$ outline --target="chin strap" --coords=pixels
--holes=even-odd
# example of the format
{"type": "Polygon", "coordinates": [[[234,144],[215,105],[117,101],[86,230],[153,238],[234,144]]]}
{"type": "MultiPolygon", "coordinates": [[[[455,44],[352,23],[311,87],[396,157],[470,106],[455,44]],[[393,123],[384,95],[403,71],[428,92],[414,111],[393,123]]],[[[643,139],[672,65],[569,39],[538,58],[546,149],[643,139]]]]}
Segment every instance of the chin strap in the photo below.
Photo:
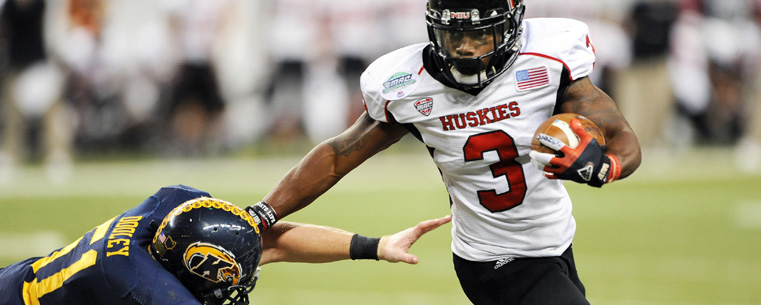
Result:
{"type": "Polygon", "coordinates": [[[219,288],[203,296],[204,301],[204,305],[248,305],[250,301],[249,299],[249,295],[253,290],[255,285],[255,281],[250,285],[234,285],[223,289],[219,288]]]}

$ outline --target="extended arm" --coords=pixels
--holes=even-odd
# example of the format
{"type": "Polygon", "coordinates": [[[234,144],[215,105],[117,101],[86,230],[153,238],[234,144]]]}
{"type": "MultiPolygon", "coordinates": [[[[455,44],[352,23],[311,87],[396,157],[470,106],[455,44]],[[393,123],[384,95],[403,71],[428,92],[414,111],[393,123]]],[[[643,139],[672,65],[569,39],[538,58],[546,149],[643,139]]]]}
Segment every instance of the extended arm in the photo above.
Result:
{"type": "Polygon", "coordinates": [[[325,141],[314,148],[292,169],[279,182],[262,200],[274,208],[278,218],[284,217],[308,205],[333,186],[343,177],[366,160],[401,139],[408,131],[399,124],[391,124],[378,122],[369,117],[368,113],[363,113],[357,121],[348,129],[339,135],[325,141]]]}
{"type": "MultiPolygon", "coordinates": [[[[285,222],[279,222],[262,234],[263,242],[263,253],[260,265],[275,262],[297,262],[320,263],[350,259],[351,243],[354,234],[340,229],[322,226],[285,222]]],[[[403,262],[414,264],[418,263],[418,258],[414,255],[407,253],[411,246],[424,234],[433,230],[450,221],[452,216],[446,216],[441,218],[420,222],[415,226],[392,235],[382,237],[376,250],[378,259],[390,262],[403,262]]]]}

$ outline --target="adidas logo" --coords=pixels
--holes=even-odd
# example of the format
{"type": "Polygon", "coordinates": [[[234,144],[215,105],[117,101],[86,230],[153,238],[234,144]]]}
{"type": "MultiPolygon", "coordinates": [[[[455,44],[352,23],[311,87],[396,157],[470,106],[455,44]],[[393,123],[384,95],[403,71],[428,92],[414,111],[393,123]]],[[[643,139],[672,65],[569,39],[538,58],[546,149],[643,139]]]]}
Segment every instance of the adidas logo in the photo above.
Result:
{"type": "Polygon", "coordinates": [[[590,181],[592,177],[594,168],[594,163],[588,161],[587,165],[577,171],[577,172],[584,181],[590,181]]]}
{"type": "Polygon", "coordinates": [[[513,261],[515,259],[513,258],[504,258],[497,261],[494,268],[495,270],[498,269],[503,266],[513,261]]]}

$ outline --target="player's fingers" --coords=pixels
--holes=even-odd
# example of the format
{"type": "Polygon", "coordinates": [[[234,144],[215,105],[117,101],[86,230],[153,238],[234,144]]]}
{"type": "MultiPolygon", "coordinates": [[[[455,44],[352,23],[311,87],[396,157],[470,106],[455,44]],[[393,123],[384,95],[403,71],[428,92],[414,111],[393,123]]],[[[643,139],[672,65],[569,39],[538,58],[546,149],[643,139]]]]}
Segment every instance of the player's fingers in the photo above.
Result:
{"type": "Polygon", "coordinates": [[[549,165],[551,160],[556,157],[554,154],[548,153],[543,153],[536,151],[531,151],[530,150],[529,155],[533,163],[538,166],[540,165],[542,166],[538,168],[541,169],[545,166],[549,165]]]}
{"type": "Polygon", "coordinates": [[[406,234],[408,239],[409,239],[411,244],[418,240],[421,236],[437,228],[451,220],[451,216],[447,216],[437,219],[429,220],[418,223],[415,227],[407,229],[408,234],[406,234]]]}
{"type": "Polygon", "coordinates": [[[574,132],[578,135],[581,135],[587,133],[584,129],[580,121],[576,118],[572,118],[569,123],[569,125],[574,132]]]}
{"type": "Polygon", "coordinates": [[[423,221],[419,222],[417,226],[424,231],[427,232],[437,228],[453,219],[452,218],[451,214],[446,216],[440,218],[423,221]]]}
{"type": "Polygon", "coordinates": [[[570,123],[570,126],[574,132],[579,138],[580,142],[577,147],[585,147],[585,145],[589,143],[594,137],[586,131],[580,121],[579,119],[573,118],[570,123]]]}
{"type": "Polygon", "coordinates": [[[424,234],[433,230],[451,221],[452,217],[451,215],[448,215],[441,218],[430,220],[424,221],[419,223],[416,228],[420,233],[420,235],[424,234]]]}
{"type": "MultiPolygon", "coordinates": [[[[562,152],[566,156],[570,154],[575,150],[567,145],[565,146],[558,151],[562,152]]],[[[581,146],[581,142],[579,145],[579,146],[575,147],[577,148],[581,146]]]]}
{"type": "Polygon", "coordinates": [[[410,264],[417,264],[419,261],[418,257],[412,254],[406,253],[405,254],[401,256],[399,261],[404,262],[410,264]]]}
{"type": "Polygon", "coordinates": [[[558,139],[543,133],[538,135],[537,134],[537,139],[541,144],[550,148],[556,151],[560,151],[562,148],[566,146],[567,145],[558,139]]]}
{"type": "Polygon", "coordinates": [[[571,162],[569,156],[573,156],[573,150],[566,146],[564,149],[569,151],[564,151],[565,157],[558,157],[556,156],[550,159],[546,169],[551,169],[553,173],[557,173],[565,171],[570,165],[569,162],[571,162]]]}
{"type": "Polygon", "coordinates": [[[566,169],[553,166],[546,166],[542,169],[545,173],[560,174],[566,169]]]}
{"type": "Polygon", "coordinates": [[[586,130],[581,123],[581,121],[576,118],[573,118],[570,122],[570,126],[575,134],[581,138],[582,139],[591,137],[591,136],[586,130]]]}

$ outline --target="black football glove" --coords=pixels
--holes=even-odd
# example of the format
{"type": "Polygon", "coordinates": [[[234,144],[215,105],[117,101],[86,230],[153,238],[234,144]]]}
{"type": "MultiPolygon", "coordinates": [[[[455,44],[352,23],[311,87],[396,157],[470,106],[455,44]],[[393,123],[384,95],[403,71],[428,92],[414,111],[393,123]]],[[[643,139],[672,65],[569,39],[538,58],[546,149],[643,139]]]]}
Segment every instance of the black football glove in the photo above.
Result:
{"type": "Polygon", "coordinates": [[[261,234],[269,228],[277,222],[277,215],[273,208],[270,205],[263,201],[261,201],[256,204],[245,208],[246,212],[247,212],[252,216],[258,227],[261,234]]]}
{"type": "Polygon", "coordinates": [[[572,119],[570,123],[571,128],[579,138],[579,143],[576,148],[571,148],[561,141],[545,134],[536,136],[540,143],[556,151],[562,152],[562,156],[540,153],[534,151],[530,153],[533,162],[542,168],[548,178],[570,180],[600,188],[603,184],[611,182],[618,178],[621,168],[619,160],[614,155],[607,155],[594,137],[586,132],[578,119],[572,119]]]}

